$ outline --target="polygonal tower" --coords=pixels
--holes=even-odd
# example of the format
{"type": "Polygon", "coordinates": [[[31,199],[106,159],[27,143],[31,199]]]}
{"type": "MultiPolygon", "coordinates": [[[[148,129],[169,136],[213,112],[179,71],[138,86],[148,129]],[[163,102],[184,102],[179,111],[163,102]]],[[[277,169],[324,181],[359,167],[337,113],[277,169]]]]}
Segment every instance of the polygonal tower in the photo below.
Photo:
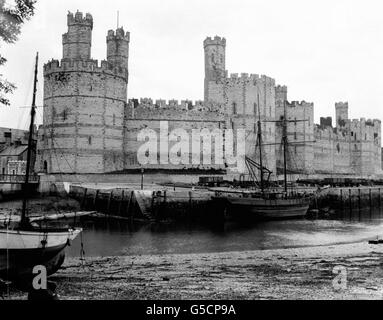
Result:
{"type": "Polygon", "coordinates": [[[205,102],[212,101],[218,102],[222,102],[222,84],[225,77],[225,59],[226,39],[216,36],[213,38],[207,37],[204,41],[205,71],[204,92],[204,96],[205,102]]]}
{"type": "Polygon", "coordinates": [[[112,29],[108,31],[107,40],[107,61],[112,65],[128,70],[129,45],[130,37],[129,31],[125,33],[123,28],[118,28],[115,33],[112,29]]]}
{"type": "Polygon", "coordinates": [[[91,59],[91,47],[92,39],[93,19],[91,15],[87,13],[84,19],[81,12],[77,11],[75,15],[69,12],[67,18],[68,33],[63,34],[62,38],[63,50],[63,59],[70,59],[87,60],[91,59]]]}
{"type": "Polygon", "coordinates": [[[124,168],[124,112],[127,101],[128,63],[129,33],[125,33],[122,28],[117,29],[116,33],[109,31],[107,37],[107,51],[108,59],[99,65],[97,60],[91,59],[91,33],[93,25],[92,15],[87,14],[84,18],[82,12],[68,13],[68,32],[63,35],[63,57],[61,61],[53,60],[44,65],[44,110],[42,131],[38,147],[38,170],[49,173],[99,173],[119,171],[124,168]]]}

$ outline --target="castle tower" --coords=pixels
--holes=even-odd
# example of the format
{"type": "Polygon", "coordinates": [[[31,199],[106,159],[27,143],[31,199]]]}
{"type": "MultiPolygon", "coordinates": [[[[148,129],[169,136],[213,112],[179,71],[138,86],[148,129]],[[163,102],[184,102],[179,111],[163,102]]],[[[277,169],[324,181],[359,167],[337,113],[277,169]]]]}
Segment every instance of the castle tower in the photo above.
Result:
{"type": "Polygon", "coordinates": [[[42,132],[39,140],[37,169],[49,173],[99,173],[119,171],[124,168],[124,114],[127,101],[128,65],[128,50],[129,34],[120,29],[108,32],[107,40],[108,50],[108,61],[104,60],[100,64],[90,56],[91,40],[91,33],[93,22],[92,16],[88,13],[84,19],[82,13],[78,12],[75,15],[68,13],[68,31],[63,37],[63,57],[62,61],[52,60],[44,65],[44,108],[42,132]]]}
{"type": "Polygon", "coordinates": [[[128,70],[129,45],[130,37],[129,31],[125,33],[124,28],[118,28],[115,33],[112,29],[108,31],[107,40],[107,61],[112,65],[128,70]]]}
{"type": "Polygon", "coordinates": [[[338,102],[340,103],[335,103],[336,115],[336,126],[339,127],[342,122],[346,120],[348,120],[348,102],[338,102]]]}
{"type": "Polygon", "coordinates": [[[204,95],[205,102],[210,101],[218,101],[222,100],[222,92],[221,97],[214,92],[221,87],[222,87],[222,81],[225,77],[225,57],[226,39],[216,36],[213,39],[209,37],[205,39],[203,45],[204,45],[205,67],[204,95]]]}
{"type": "Polygon", "coordinates": [[[282,106],[283,108],[284,101],[287,101],[287,86],[281,86],[279,85],[275,87],[275,94],[276,106],[278,107],[282,106]]]}
{"type": "Polygon", "coordinates": [[[91,58],[91,46],[92,38],[93,20],[92,16],[88,12],[84,18],[81,12],[77,11],[75,15],[69,12],[67,16],[67,20],[68,32],[63,34],[62,38],[63,50],[63,59],[71,59],[86,60],[91,58]]]}

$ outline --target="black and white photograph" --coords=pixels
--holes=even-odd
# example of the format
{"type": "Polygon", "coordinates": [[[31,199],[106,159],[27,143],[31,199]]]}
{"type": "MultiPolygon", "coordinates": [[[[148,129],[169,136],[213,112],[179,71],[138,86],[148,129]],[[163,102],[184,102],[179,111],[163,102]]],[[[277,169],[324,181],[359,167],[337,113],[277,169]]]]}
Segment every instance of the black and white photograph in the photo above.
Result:
{"type": "Polygon", "coordinates": [[[239,301],[281,300],[383,300],[383,158],[381,121],[383,117],[383,5],[381,1],[225,0],[0,0],[0,301],[45,300],[102,300],[145,301],[140,310],[143,316],[175,318],[190,316],[214,316],[220,319],[241,314],[239,301]],[[175,301],[194,301],[179,307],[175,301]]]}

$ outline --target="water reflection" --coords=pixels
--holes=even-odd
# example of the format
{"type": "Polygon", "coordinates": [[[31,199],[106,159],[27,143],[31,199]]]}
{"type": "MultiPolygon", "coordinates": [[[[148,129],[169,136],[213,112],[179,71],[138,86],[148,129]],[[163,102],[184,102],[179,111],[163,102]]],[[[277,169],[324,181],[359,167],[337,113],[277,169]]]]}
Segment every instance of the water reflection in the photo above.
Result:
{"type": "MultiPolygon", "coordinates": [[[[250,224],[243,224],[231,222],[215,226],[206,226],[174,223],[164,224],[131,224],[125,221],[111,220],[104,220],[96,222],[90,221],[83,221],[79,224],[84,228],[82,239],[86,256],[138,255],[143,254],[188,253],[214,252],[295,247],[355,242],[383,236],[383,216],[380,209],[364,209],[362,210],[347,210],[339,211],[326,219],[319,219],[309,220],[305,219],[278,221],[261,222],[250,224]]],[[[77,238],[71,247],[67,249],[67,256],[80,256],[81,238],[77,238]]]]}

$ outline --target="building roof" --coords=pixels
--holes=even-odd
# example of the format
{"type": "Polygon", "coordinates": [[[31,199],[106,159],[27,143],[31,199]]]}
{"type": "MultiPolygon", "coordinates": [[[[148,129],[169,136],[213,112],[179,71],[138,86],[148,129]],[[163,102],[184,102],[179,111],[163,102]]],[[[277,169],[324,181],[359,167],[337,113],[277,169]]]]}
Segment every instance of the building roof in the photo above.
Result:
{"type": "Polygon", "coordinates": [[[14,145],[6,148],[2,151],[0,152],[0,156],[18,156],[25,152],[27,150],[28,146],[26,145],[14,145]]]}

